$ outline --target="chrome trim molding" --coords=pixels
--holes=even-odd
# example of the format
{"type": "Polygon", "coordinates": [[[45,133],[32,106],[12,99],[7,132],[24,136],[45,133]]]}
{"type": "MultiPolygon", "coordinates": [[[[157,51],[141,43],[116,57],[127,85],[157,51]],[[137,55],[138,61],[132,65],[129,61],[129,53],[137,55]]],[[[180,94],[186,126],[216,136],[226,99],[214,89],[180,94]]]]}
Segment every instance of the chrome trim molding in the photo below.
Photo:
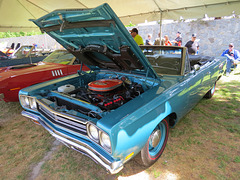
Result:
{"type": "Polygon", "coordinates": [[[72,120],[82,124],[86,124],[87,122],[82,121],[76,117],[70,115],[66,115],[62,113],[60,113],[52,109],[44,104],[44,103],[37,99],[38,100],[36,100],[38,104],[39,104],[45,108],[52,113],[63,117],[68,118],[72,120]]]}
{"type": "Polygon", "coordinates": [[[30,119],[38,122],[39,117],[35,115],[32,113],[26,111],[22,111],[21,114],[23,116],[30,119]]]}
{"type": "Polygon", "coordinates": [[[76,133],[83,136],[87,136],[86,122],[80,121],[72,120],[72,118],[67,118],[69,117],[65,115],[60,113],[56,113],[56,111],[55,111],[43,104],[39,103],[38,106],[38,110],[41,115],[53,123],[56,127],[64,129],[73,133],[76,133]]]}
{"type": "Polygon", "coordinates": [[[68,147],[75,150],[79,152],[82,151],[88,155],[94,160],[101,165],[108,171],[112,174],[116,174],[117,173],[123,169],[123,166],[122,161],[110,161],[105,157],[87,144],[79,141],[59,132],[58,132],[47,125],[41,118],[41,117],[30,112],[24,111],[23,110],[21,114],[26,117],[39,122],[47,131],[59,141],[68,147]]]}

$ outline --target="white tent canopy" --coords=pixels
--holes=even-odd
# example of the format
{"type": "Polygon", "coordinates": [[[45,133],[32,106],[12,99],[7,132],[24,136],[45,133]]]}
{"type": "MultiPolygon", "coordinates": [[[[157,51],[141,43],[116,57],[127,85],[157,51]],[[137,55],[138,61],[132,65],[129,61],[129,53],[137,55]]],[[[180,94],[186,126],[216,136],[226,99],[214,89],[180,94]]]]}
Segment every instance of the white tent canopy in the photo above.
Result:
{"type": "Polygon", "coordinates": [[[67,9],[72,8],[76,9],[93,8],[104,3],[108,3],[125,25],[131,23],[136,24],[144,22],[145,20],[152,21],[163,19],[168,19],[179,20],[181,15],[184,19],[203,18],[206,13],[210,17],[230,16],[233,12],[238,16],[240,13],[240,0],[170,0],[122,0],[74,0],[0,0],[0,32],[9,31],[27,31],[38,30],[36,26],[31,22],[27,20],[32,19],[36,19],[56,9],[67,9]]]}

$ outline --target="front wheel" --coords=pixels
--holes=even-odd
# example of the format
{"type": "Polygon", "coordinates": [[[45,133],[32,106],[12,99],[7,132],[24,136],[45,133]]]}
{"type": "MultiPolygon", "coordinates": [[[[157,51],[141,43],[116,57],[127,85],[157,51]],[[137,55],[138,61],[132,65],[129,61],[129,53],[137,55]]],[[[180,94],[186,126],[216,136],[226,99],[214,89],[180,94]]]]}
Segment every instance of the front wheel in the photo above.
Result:
{"type": "Polygon", "coordinates": [[[163,119],[157,126],[153,131],[149,137],[147,142],[141,151],[141,158],[143,165],[148,166],[149,166],[155,163],[161,155],[162,154],[165,147],[168,139],[169,129],[169,124],[167,119],[163,119]]]}
{"type": "Polygon", "coordinates": [[[212,88],[205,94],[204,98],[210,99],[210,97],[211,99],[213,95],[214,95],[216,87],[216,82],[215,82],[212,88]]]}

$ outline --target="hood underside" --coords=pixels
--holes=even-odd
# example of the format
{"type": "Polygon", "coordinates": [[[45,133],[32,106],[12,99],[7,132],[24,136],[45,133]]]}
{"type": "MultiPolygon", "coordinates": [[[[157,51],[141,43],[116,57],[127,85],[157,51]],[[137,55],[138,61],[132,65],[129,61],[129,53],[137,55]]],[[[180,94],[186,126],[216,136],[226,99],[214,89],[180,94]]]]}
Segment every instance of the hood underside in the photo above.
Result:
{"type": "Polygon", "coordinates": [[[132,37],[108,4],[104,4],[94,9],[82,9],[56,10],[38,19],[33,21],[41,30],[47,33],[56,40],[81,61],[93,70],[102,69],[108,69],[118,71],[126,71],[144,75],[151,77],[156,78],[157,76],[145,56],[132,37]]]}

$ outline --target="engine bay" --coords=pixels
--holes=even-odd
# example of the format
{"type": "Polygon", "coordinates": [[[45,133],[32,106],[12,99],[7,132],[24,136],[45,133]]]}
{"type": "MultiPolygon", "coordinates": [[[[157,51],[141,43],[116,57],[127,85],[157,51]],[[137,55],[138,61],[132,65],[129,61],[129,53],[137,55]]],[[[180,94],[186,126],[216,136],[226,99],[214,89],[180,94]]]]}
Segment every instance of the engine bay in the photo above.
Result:
{"type": "Polygon", "coordinates": [[[88,88],[76,88],[76,89],[70,85],[65,85],[66,88],[64,92],[61,91],[62,87],[58,88],[58,92],[60,92],[65,93],[75,98],[94,105],[98,107],[103,111],[109,111],[117,108],[144,92],[142,87],[140,84],[131,82],[131,81],[124,77],[120,79],[102,79],[94,81],[88,83],[88,88]],[[75,89],[71,91],[67,89],[75,89]]]}
{"type": "Polygon", "coordinates": [[[141,85],[139,84],[124,80],[114,79],[106,80],[108,79],[103,79],[95,81],[89,83],[88,85],[88,89],[83,88],[79,88],[69,93],[71,96],[95,105],[99,107],[102,111],[107,111],[118,108],[119,107],[142,93],[143,93],[143,89],[141,85]]]}
{"type": "MultiPolygon", "coordinates": [[[[83,83],[71,83],[63,85],[57,87],[57,89],[51,91],[50,95],[46,97],[46,98],[54,109],[60,112],[71,113],[71,111],[75,111],[79,113],[83,114],[89,117],[100,119],[105,114],[110,112],[113,110],[118,108],[133,99],[142,94],[147,88],[141,84],[142,82],[141,80],[137,80],[134,78],[129,79],[129,78],[125,76],[105,77],[100,78],[86,78],[83,83]],[[70,99],[68,100],[63,97],[67,97],[70,99]]],[[[83,77],[80,81],[84,79],[83,77]]]]}

